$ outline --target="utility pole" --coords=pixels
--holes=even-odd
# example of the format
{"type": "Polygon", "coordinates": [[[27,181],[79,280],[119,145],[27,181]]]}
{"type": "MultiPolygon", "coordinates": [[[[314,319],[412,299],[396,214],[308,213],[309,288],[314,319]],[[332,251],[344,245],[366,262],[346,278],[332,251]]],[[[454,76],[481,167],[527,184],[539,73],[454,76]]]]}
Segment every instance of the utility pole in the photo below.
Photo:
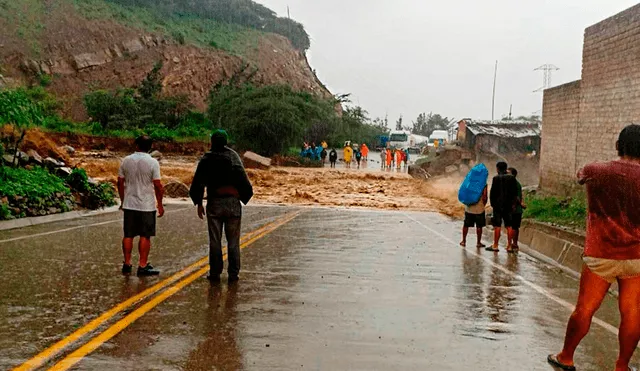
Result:
{"type": "Polygon", "coordinates": [[[511,104],[510,106],[509,117],[508,115],[510,121],[511,119],[512,121],[512,110],[513,104],[511,104]]]}
{"type": "Polygon", "coordinates": [[[536,90],[533,92],[538,92],[543,91],[551,87],[552,85],[552,75],[554,71],[558,71],[559,69],[558,67],[552,64],[545,64],[533,70],[536,71],[543,71],[543,84],[542,88],[536,90]]]}
{"type": "Polygon", "coordinates": [[[498,66],[498,62],[497,60],[495,65],[494,80],[493,87],[492,106],[492,116],[491,120],[494,121],[495,109],[495,100],[496,90],[497,76],[498,66]]]}

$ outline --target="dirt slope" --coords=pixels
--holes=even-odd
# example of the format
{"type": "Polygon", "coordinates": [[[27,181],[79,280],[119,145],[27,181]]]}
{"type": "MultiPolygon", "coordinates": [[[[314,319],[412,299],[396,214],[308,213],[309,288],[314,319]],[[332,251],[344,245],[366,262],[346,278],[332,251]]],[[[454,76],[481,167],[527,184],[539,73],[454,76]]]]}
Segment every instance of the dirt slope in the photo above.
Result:
{"type": "MultiPolygon", "coordinates": [[[[241,57],[216,48],[201,48],[191,45],[181,45],[165,35],[151,33],[125,26],[110,20],[90,20],[80,15],[72,4],[66,1],[48,2],[37,2],[46,8],[39,11],[47,16],[30,20],[42,25],[40,31],[26,34],[23,25],[29,19],[16,22],[0,17],[0,86],[24,84],[36,80],[37,74],[47,74],[53,76],[49,89],[64,102],[64,113],[77,121],[87,118],[80,99],[88,90],[102,88],[111,89],[134,86],[140,82],[157,61],[163,60],[164,85],[168,93],[187,94],[199,109],[205,109],[207,95],[212,85],[231,76],[241,70],[247,62],[253,65],[246,73],[258,68],[253,81],[262,84],[286,83],[297,89],[328,97],[330,93],[316,77],[302,52],[293,48],[289,40],[279,35],[262,33],[241,57]]],[[[29,0],[15,0],[27,15],[33,13],[34,2],[29,0]]]]}

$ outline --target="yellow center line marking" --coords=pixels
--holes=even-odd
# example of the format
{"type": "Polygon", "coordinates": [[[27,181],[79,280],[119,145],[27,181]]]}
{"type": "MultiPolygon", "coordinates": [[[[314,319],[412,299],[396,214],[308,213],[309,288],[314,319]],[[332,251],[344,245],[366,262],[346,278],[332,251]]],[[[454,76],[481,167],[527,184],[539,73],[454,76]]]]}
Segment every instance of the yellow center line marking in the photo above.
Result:
{"type": "MultiPolygon", "coordinates": [[[[207,264],[209,257],[204,257],[166,279],[117,305],[102,314],[82,327],[38,354],[13,370],[14,371],[21,371],[34,370],[62,352],[65,348],[99,327],[120,313],[186,276],[193,271],[207,264]]],[[[243,236],[241,240],[241,244],[249,244],[254,242],[257,237],[262,237],[267,231],[270,232],[285,224],[300,214],[300,212],[294,212],[288,214],[243,236]]]]}
{"type": "MultiPolygon", "coordinates": [[[[209,266],[207,265],[165,290],[161,293],[124,317],[79,348],[67,356],[49,369],[49,371],[62,371],[67,370],[79,362],[86,356],[114,337],[151,310],[167,299],[205,274],[209,271],[209,266]]],[[[291,214],[276,225],[269,229],[255,236],[241,245],[241,249],[248,247],[254,242],[271,233],[281,226],[286,224],[298,216],[302,211],[298,211],[291,214]]],[[[222,259],[227,260],[228,256],[226,253],[222,259]]]]}

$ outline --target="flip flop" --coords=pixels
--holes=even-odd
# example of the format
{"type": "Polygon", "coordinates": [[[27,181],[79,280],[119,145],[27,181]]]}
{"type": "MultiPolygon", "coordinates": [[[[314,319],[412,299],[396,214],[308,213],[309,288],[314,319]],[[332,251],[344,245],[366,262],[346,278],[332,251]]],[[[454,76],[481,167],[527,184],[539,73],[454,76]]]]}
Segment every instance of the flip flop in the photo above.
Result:
{"type": "Polygon", "coordinates": [[[461,247],[466,247],[466,243],[462,242],[460,244],[461,247]]]}
{"type": "Polygon", "coordinates": [[[499,249],[497,248],[495,248],[491,246],[490,247],[486,247],[485,249],[486,251],[495,252],[499,252],[499,249]]]}
{"type": "Polygon", "coordinates": [[[486,245],[484,244],[477,244],[477,246],[475,247],[480,248],[486,248],[486,245]]]}
{"type": "MultiPolygon", "coordinates": [[[[571,366],[565,365],[558,361],[557,359],[557,355],[550,354],[547,359],[548,363],[555,367],[559,368],[566,371],[574,371],[576,370],[575,366],[571,366]]],[[[632,370],[630,371],[635,371],[633,370],[632,370]]]]}

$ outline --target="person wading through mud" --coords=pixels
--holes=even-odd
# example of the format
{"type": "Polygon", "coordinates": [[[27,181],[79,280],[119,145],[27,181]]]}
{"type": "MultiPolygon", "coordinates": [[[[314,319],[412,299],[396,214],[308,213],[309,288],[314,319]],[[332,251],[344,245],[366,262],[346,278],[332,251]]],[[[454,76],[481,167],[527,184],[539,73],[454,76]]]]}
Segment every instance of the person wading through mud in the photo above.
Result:
{"type": "MultiPolygon", "coordinates": [[[[498,162],[496,166],[498,174],[493,178],[492,185],[490,192],[490,200],[493,211],[492,225],[494,228],[494,241],[493,245],[486,248],[487,251],[499,252],[499,242],[501,235],[501,228],[503,224],[507,230],[507,234],[511,233],[512,222],[511,218],[514,211],[517,195],[517,182],[515,178],[507,173],[508,167],[507,163],[503,162],[498,162]]],[[[506,250],[510,253],[515,252],[510,247],[506,250]]]]}
{"type": "Polygon", "coordinates": [[[206,153],[198,164],[190,191],[190,196],[197,208],[198,217],[203,220],[206,214],[208,226],[210,246],[209,260],[210,264],[210,272],[208,279],[213,283],[220,282],[220,276],[223,270],[222,238],[223,228],[228,244],[228,279],[230,283],[238,281],[241,267],[240,242],[242,207],[241,202],[246,205],[253,196],[253,188],[248,178],[241,160],[238,154],[227,146],[228,136],[224,130],[215,130],[211,136],[211,151],[206,153]],[[207,199],[206,212],[203,204],[204,190],[207,189],[207,199]]]}
{"type": "Polygon", "coordinates": [[[356,149],[354,154],[357,164],[357,168],[359,169],[361,164],[362,156],[362,154],[360,150],[356,149]]]}
{"type": "Polygon", "coordinates": [[[350,143],[346,144],[343,150],[343,155],[345,163],[347,168],[351,168],[351,164],[353,155],[353,148],[352,148],[350,143]]]}
{"type": "Polygon", "coordinates": [[[589,164],[578,172],[579,183],[586,186],[588,205],[587,227],[584,252],[584,265],[580,281],[580,287],[576,307],[568,322],[563,349],[559,354],[548,355],[547,361],[553,365],[564,370],[575,370],[574,361],[574,354],[579,344],[589,331],[593,316],[599,308],[612,283],[618,282],[619,288],[619,309],[621,317],[619,332],[619,354],[615,367],[616,371],[638,370],[628,365],[640,339],[640,141],[640,125],[630,125],[621,131],[616,147],[620,158],[616,161],[589,164]]]}
{"type": "Polygon", "coordinates": [[[512,231],[508,238],[508,247],[515,250],[519,250],[519,243],[518,245],[520,228],[522,223],[522,217],[523,213],[526,208],[523,197],[522,186],[520,182],[517,179],[518,172],[516,168],[510,167],[508,170],[508,174],[512,175],[516,179],[517,187],[517,197],[515,209],[513,213],[511,218],[512,224],[512,231]]]}
{"type": "Polygon", "coordinates": [[[159,271],[155,269],[149,264],[148,259],[151,247],[151,237],[156,236],[156,217],[163,217],[164,213],[163,202],[162,203],[164,191],[161,181],[160,168],[158,161],[149,155],[152,145],[152,140],[147,136],[141,136],[135,140],[136,152],[123,160],[119,169],[117,185],[121,203],[120,207],[124,214],[124,237],[122,243],[122,247],[124,258],[122,269],[122,274],[130,274],[132,270],[131,260],[134,238],[139,236],[139,263],[137,271],[137,276],[149,276],[158,275],[159,271]]]}
{"type": "Polygon", "coordinates": [[[331,168],[335,168],[338,157],[337,151],[335,149],[332,149],[329,155],[330,165],[331,168]]]}

